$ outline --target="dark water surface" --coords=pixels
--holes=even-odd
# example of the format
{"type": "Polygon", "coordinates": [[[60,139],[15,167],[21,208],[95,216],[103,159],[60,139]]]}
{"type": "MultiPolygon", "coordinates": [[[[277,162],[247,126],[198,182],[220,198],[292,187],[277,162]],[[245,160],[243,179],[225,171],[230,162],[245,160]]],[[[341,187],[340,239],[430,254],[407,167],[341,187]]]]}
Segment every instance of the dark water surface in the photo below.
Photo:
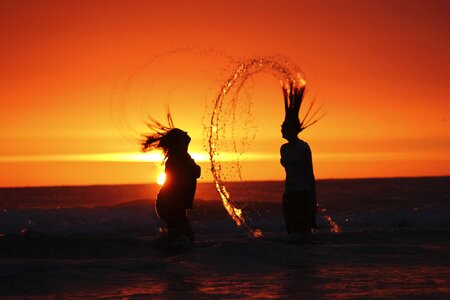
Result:
{"type": "MultiPolygon", "coordinates": [[[[445,177],[397,178],[357,179],[317,180],[317,189],[319,202],[326,206],[330,205],[337,206],[350,206],[361,205],[365,207],[371,205],[378,207],[382,205],[392,206],[417,204],[418,206],[429,205],[447,205],[450,200],[450,176],[445,177]]],[[[144,199],[155,200],[160,186],[153,184],[136,184],[134,185],[105,185],[83,186],[34,187],[14,188],[0,188],[0,208],[4,209],[15,208],[48,208],[108,206],[130,201],[144,199]]],[[[282,181],[252,181],[240,183],[231,183],[227,186],[236,201],[248,201],[279,202],[282,196],[284,185],[282,181]]],[[[216,200],[220,199],[212,183],[205,183],[199,182],[196,194],[196,199],[207,200],[216,200]]]]}
{"type": "Polygon", "coordinates": [[[7,299],[216,299],[243,298],[266,299],[291,298],[318,299],[450,299],[450,177],[430,178],[410,178],[318,181],[319,203],[342,228],[344,233],[336,235],[329,232],[327,222],[320,220],[313,245],[287,245],[279,200],[283,189],[283,182],[251,182],[229,186],[231,191],[240,202],[250,225],[263,229],[264,239],[250,239],[245,232],[235,226],[219,202],[211,184],[199,184],[195,209],[189,213],[197,239],[195,247],[190,252],[174,253],[155,247],[153,241],[162,225],[153,211],[153,200],[158,190],[157,186],[142,185],[0,189],[0,297],[7,299]]]}

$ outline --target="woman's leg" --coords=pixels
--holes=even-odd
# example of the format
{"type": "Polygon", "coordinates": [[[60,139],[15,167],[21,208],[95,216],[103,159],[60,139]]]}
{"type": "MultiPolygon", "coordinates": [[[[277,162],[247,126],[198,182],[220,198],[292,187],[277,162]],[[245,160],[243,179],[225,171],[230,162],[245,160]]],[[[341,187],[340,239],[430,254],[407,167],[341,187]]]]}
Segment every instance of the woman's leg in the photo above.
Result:
{"type": "Polygon", "coordinates": [[[311,218],[310,207],[309,203],[310,199],[309,191],[300,191],[296,192],[289,192],[284,194],[283,199],[283,212],[287,230],[288,234],[293,233],[302,233],[307,232],[311,230],[311,226],[310,222],[311,218]]]}
{"type": "Polygon", "coordinates": [[[283,198],[282,204],[283,212],[284,219],[287,231],[288,234],[295,233],[296,233],[295,224],[295,210],[294,206],[295,204],[292,198],[292,193],[284,193],[283,198]]]}
{"type": "Polygon", "coordinates": [[[181,233],[186,236],[192,241],[194,240],[194,236],[192,228],[190,223],[187,217],[186,212],[185,210],[183,216],[180,216],[179,221],[178,227],[180,232],[181,233]]]}
{"type": "Polygon", "coordinates": [[[189,221],[186,214],[186,209],[178,205],[174,205],[175,201],[168,201],[166,198],[165,201],[157,201],[155,208],[159,218],[163,220],[166,223],[168,232],[169,238],[173,240],[174,239],[181,235],[185,235],[187,237],[192,241],[194,240],[193,230],[189,221]]]}
{"type": "Polygon", "coordinates": [[[183,235],[189,238],[192,242],[194,239],[193,231],[190,223],[187,217],[184,208],[183,211],[179,211],[173,212],[169,215],[165,216],[164,220],[167,225],[170,238],[174,239],[181,235],[183,235]]]}

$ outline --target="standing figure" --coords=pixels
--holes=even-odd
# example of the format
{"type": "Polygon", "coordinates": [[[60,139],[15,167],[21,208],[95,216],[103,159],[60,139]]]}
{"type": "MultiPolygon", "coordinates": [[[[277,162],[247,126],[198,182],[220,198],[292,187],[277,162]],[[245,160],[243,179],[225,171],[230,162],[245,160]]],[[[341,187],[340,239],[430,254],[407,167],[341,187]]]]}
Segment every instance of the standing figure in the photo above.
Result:
{"type": "Polygon", "coordinates": [[[288,234],[288,243],[307,242],[312,242],[312,228],[316,228],[315,220],[317,211],[315,181],[312,163],[312,157],[310,148],[308,144],[302,140],[298,138],[298,134],[304,129],[299,119],[299,112],[305,89],[305,85],[297,86],[291,83],[289,87],[284,88],[285,118],[281,129],[282,137],[289,142],[284,144],[280,148],[281,158],[281,163],[286,172],[285,189],[283,197],[283,213],[288,234]]]}
{"type": "Polygon", "coordinates": [[[169,243],[176,245],[190,243],[194,241],[194,236],[192,228],[186,214],[186,209],[193,209],[193,202],[196,189],[197,180],[200,176],[201,169],[194,161],[188,153],[188,146],[191,140],[187,132],[177,128],[175,129],[169,112],[167,116],[169,128],[154,120],[146,125],[155,133],[149,135],[145,135],[145,139],[142,143],[142,150],[145,152],[155,149],[161,149],[165,156],[165,169],[166,179],[158,194],[156,202],[156,210],[158,217],[166,223],[168,233],[169,243]]]}

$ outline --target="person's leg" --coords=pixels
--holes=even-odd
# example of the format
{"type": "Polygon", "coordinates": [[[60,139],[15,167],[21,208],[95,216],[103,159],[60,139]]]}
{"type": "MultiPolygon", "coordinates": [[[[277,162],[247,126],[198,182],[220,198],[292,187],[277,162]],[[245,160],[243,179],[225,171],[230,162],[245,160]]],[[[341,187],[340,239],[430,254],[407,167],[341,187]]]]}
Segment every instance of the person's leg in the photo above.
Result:
{"type": "Polygon", "coordinates": [[[194,240],[194,236],[192,228],[190,223],[187,217],[186,212],[184,212],[183,216],[180,216],[179,221],[179,231],[183,234],[188,237],[190,241],[192,241],[194,240]]]}
{"type": "Polygon", "coordinates": [[[167,228],[167,232],[170,240],[173,240],[179,234],[177,230],[177,218],[172,215],[165,215],[163,219],[163,220],[166,224],[167,228]]]}
{"type": "Polygon", "coordinates": [[[317,229],[317,225],[316,220],[317,216],[317,212],[318,206],[317,208],[316,194],[316,190],[315,185],[312,190],[310,192],[310,199],[309,201],[310,205],[309,209],[310,209],[309,213],[310,217],[310,222],[311,228],[317,229]]]}
{"type": "Polygon", "coordinates": [[[284,193],[283,197],[282,202],[283,215],[288,235],[289,234],[295,233],[295,221],[294,223],[295,215],[292,200],[292,193],[284,193]]]}
{"type": "Polygon", "coordinates": [[[173,211],[171,215],[171,216],[165,219],[166,222],[168,227],[169,233],[169,234],[172,238],[176,238],[183,234],[185,236],[191,241],[195,240],[194,239],[193,231],[190,223],[187,217],[185,209],[179,209],[181,210],[173,211]]]}
{"type": "Polygon", "coordinates": [[[310,209],[309,200],[309,193],[306,191],[298,191],[300,192],[296,192],[296,208],[295,206],[296,212],[295,225],[298,232],[303,232],[309,229],[310,227],[310,220],[309,213],[310,209]]]}
{"type": "Polygon", "coordinates": [[[298,206],[296,223],[297,229],[300,234],[300,239],[304,242],[312,242],[312,223],[313,213],[311,203],[311,195],[309,191],[301,191],[297,193],[297,199],[298,206]]]}
{"type": "Polygon", "coordinates": [[[288,233],[299,233],[305,231],[309,226],[309,213],[308,200],[309,196],[307,191],[300,191],[294,192],[285,193],[283,197],[283,212],[286,225],[288,233]]]}
{"type": "Polygon", "coordinates": [[[300,240],[306,242],[312,241],[311,222],[311,218],[310,191],[298,191],[286,193],[283,197],[283,213],[289,237],[288,238],[290,242],[294,242],[300,240]]]}
{"type": "Polygon", "coordinates": [[[156,216],[166,224],[166,228],[165,229],[161,227],[159,230],[159,234],[156,239],[163,241],[169,238],[169,223],[166,218],[170,218],[170,215],[163,205],[161,205],[160,201],[157,200],[155,204],[155,208],[156,216]]]}
{"type": "Polygon", "coordinates": [[[166,223],[169,240],[173,241],[183,235],[192,242],[194,239],[193,231],[189,221],[186,215],[186,210],[178,205],[169,204],[175,202],[166,200],[164,201],[157,201],[155,207],[158,217],[166,223]]]}

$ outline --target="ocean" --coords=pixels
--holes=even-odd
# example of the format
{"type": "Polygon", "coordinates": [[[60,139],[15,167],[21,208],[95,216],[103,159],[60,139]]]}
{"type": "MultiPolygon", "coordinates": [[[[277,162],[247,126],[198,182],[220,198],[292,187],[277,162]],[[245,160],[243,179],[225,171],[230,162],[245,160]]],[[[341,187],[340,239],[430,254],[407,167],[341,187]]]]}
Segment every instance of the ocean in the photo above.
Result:
{"type": "Polygon", "coordinates": [[[0,297],[7,299],[175,299],[217,299],[242,298],[265,299],[295,298],[318,299],[450,299],[450,177],[427,177],[422,178],[399,178],[324,180],[317,180],[318,205],[322,211],[312,245],[289,245],[285,243],[285,231],[281,208],[283,185],[281,181],[230,183],[227,187],[242,209],[249,227],[263,231],[263,238],[251,238],[245,229],[237,227],[227,214],[221,203],[212,183],[198,183],[194,209],[188,213],[196,236],[196,244],[190,252],[175,253],[154,246],[154,239],[158,237],[164,224],[157,218],[153,206],[159,187],[155,185],[70,186],[54,187],[0,188],[0,297]],[[340,226],[341,234],[332,233],[325,214],[340,226]]]}

